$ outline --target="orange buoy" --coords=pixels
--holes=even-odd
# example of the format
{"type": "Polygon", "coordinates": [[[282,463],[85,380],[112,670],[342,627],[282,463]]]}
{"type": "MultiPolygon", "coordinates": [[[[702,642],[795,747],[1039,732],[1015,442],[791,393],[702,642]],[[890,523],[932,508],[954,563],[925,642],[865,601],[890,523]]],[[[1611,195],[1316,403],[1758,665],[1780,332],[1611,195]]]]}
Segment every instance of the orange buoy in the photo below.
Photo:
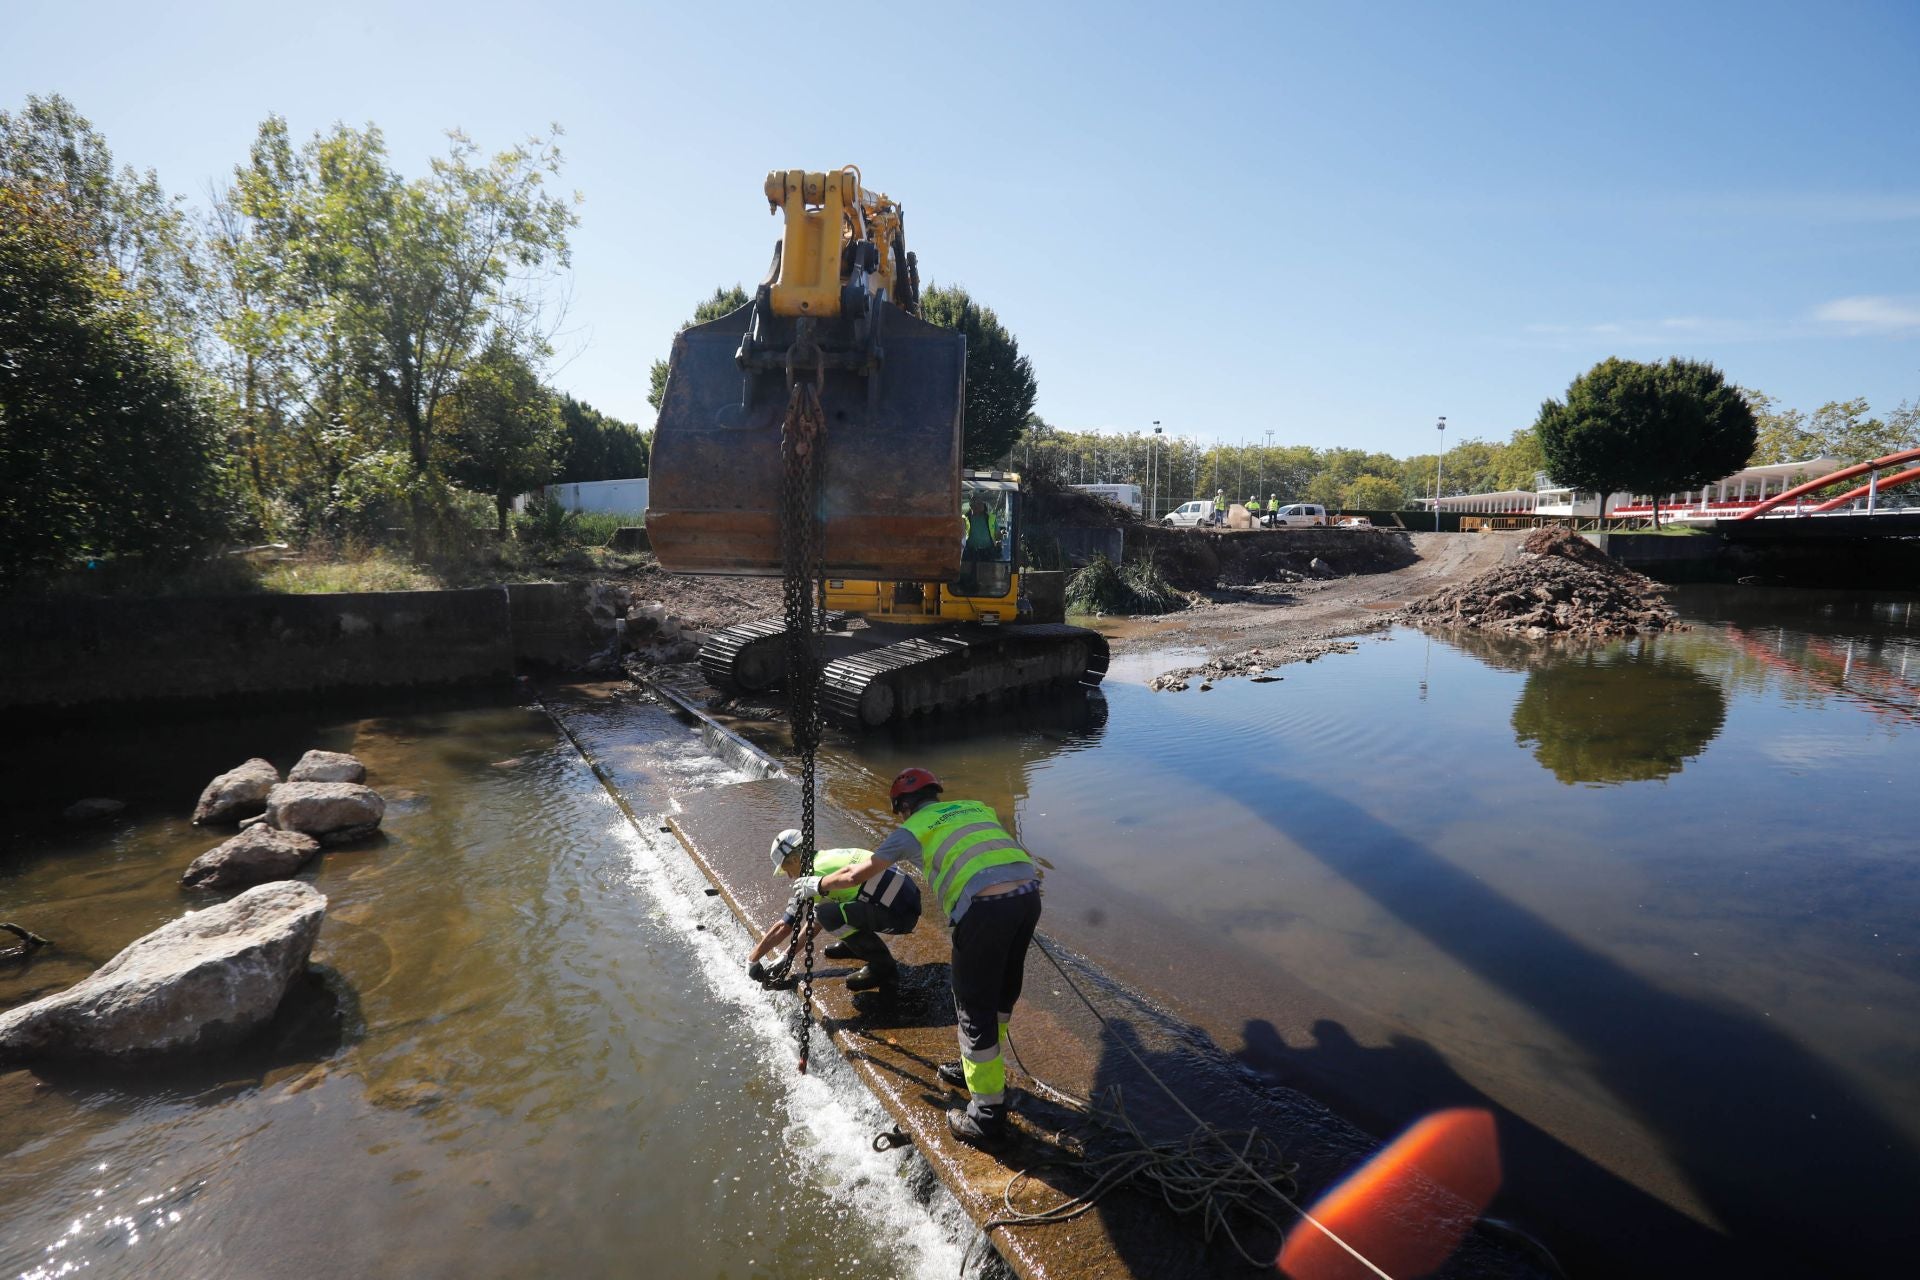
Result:
{"type": "Polygon", "coordinates": [[[1381,1271],[1394,1280],[1413,1280],[1440,1267],[1501,1186],[1501,1171],[1496,1128],[1491,1112],[1479,1109],[1452,1109],[1425,1117],[1321,1198],[1286,1237],[1275,1266],[1293,1280],[1376,1280],[1381,1271]],[[1378,1272],[1357,1261],[1333,1236],[1367,1259],[1378,1272]]]}

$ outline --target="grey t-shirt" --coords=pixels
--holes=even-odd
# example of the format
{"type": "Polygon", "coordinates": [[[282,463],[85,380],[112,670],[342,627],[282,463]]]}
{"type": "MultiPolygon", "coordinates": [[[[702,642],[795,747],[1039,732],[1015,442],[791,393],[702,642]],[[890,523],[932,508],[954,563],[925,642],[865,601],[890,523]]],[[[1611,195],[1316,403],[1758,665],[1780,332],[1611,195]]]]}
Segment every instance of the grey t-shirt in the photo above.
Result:
{"type": "MultiPolygon", "coordinates": [[[[980,889],[994,885],[1035,880],[1038,874],[1034,863],[1010,863],[984,869],[972,877],[949,916],[949,924],[958,923],[980,889]]],[[[921,847],[917,838],[903,826],[895,829],[874,849],[872,855],[875,860],[888,863],[901,862],[914,865],[921,861],[921,847]]]]}

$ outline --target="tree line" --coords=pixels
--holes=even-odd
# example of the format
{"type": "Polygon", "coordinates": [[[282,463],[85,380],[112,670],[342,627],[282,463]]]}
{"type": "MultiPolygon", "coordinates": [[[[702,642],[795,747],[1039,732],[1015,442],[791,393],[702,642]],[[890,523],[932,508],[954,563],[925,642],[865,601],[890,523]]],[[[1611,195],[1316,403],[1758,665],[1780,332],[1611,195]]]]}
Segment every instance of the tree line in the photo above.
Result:
{"type": "Polygon", "coordinates": [[[164,191],[156,174],[117,166],[104,136],[57,94],[0,114],[0,443],[0,586],[46,578],[81,556],[181,557],[226,537],[298,541],[384,535],[399,528],[422,556],[486,523],[504,529],[507,498],[541,482],[644,475],[648,445],[639,430],[553,389],[542,376],[560,314],[555,284],[568,265],[577,196],[553,190],[562,166],[558,129],[491,154],[457,131],[424,175],[408,178],[394,166],[379,128],[338,125],[300,141],[277,115],[262,122],[247,155],[200,208],[164,191]]]}

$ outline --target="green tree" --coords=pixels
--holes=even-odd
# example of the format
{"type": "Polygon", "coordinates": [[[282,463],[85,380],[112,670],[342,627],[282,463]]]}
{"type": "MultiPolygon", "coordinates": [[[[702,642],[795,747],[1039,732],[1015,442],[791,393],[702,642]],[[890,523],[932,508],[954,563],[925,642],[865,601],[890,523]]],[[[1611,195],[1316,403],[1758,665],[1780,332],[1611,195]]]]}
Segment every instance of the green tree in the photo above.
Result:
{"type": "Polygon", "coordinates": [[[453,476],[464,486],[493,496],[500,536],[506,535],[510,505],[514,496],[554,477],[563,436],[560,407],[507,335],[496,331],[453,388],[444,407],[449,427],[446,436],[453,476]]]}
{"type": "Polygon", "coordinates": [[[440,409],[485,333],[501,330],[522,351],[541,348],[539,281],[569,263],[568,232],[577,220],[570,201],[545,191],[561,164],[554,133],[485,157],[471,140],[454,131],[446,155],[434,160],[427,177],[408,181],[390,167],[381,131],[338,126],[305,148],[307,209],[301,210],[312,248],[308,263],[329,331],[338,336],[349,371],[368,393],[409,464],[408,493],[416,551],[423,551],[432,510],[445,494],[436,466],[440,409]]]}
{"type": "Polygon", "coordinates": [[[1564,401],[1544,401],[1535,426],[1549,470],[1560,483],[1603,495],[1618,492],[1645,493],[1657,498],[1661,493],[1705,484],[1745,467],[1755,447],[1756,423],[1748,401],[1709,364],[1674,358],[1656,365],[1609,358],[1574,380],[1564,401]]]}
{"type": "Polygon", "coordinates": [[[1376,474],[1362,474],[1344,488],[1342,505],[1350,509],[1391,511],[1400,509],[1404,501],[1404,494],[1397,481],[1376,474]]]}
{"type": "Polygon", "coordinates": [[[921,291],[921,319],[962,333],[967,341],[965,406],[963,418],[963,460],[967,466],[985,466],[1006,455],[1018,439],[1037,398],[1037,385],[1030,359],[1020,354],[1018,343],[992,309],[979,306],[962,287],[929,285],[921,291]]]}
{"type": "Polygon", "coordinates": [[[218,462],[217,428],[208,407],[136,296],[101,259],[84,219],[42,188],[10,180],[0,183],[0,588],[11,589],[50,575],[80,555],[140,555],[162,560],[180,557],[221,536],[229,513],[218,462]]]}
{"type": "Polygon", "coordinates": [[[0,180],[35,188],[66,211],[76,237],[109,264],[157,322],[159,332],[184,349],[194,341],[197,282],[192,227],[179,200],[166,195],[152,169],[142,174],[126,166],[116,171],[107,141],[70,101],[57,94],[45,98],[30,94],[19,112],[0,111],[0,180]]]}
{"type": "Polygon", "coordinates": [[[648,476],[650,450],[646,436],[634,425],[604,414],[567,394],[560,403],[564,435],[558,480],[564,484],[648,476]]]}
{"type": "MultiPolygon", "coordinates": [[[[748,304],[753,298],[737,283],[729,288],[717,287],[709,298],[697,304],[691,319],[681,325],[676,334],[694,325],[706,323],[720,318],[748,304]]],[[[666,359],[655,359],[650,368],[650,386],[648,401],[656,411],[661,407],[670,364],[666,359]]]]}

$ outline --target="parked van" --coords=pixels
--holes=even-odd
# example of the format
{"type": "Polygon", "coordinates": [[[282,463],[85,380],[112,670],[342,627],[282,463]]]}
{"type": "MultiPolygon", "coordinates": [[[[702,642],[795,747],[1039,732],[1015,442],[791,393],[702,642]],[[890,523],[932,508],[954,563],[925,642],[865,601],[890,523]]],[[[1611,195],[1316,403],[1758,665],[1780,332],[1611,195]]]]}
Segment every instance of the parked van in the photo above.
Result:
{"type": "Polygon", "coordinates": [[[1144,512],[1141,486],[1134,484],[1108,483],[1071,484],[1073,489],[1097,495],[1121,506],[1131,508],[1137,515],[1144,512]]]}
{"type": "Polygon", "coordinates": [[[1195,527],[1212,522],[1213,509],[1211,500],[1192,500],[1166,513],[1161,522],[1165,527],[1195,527]]]}
{"type": "Polygon", "coordinates": [[[1330,523],[1326,508],[1320,504],[1297,503],[1284,506],[1264,517],[1267,527],[1288,527],[1325,526],[1330,523]]]}

